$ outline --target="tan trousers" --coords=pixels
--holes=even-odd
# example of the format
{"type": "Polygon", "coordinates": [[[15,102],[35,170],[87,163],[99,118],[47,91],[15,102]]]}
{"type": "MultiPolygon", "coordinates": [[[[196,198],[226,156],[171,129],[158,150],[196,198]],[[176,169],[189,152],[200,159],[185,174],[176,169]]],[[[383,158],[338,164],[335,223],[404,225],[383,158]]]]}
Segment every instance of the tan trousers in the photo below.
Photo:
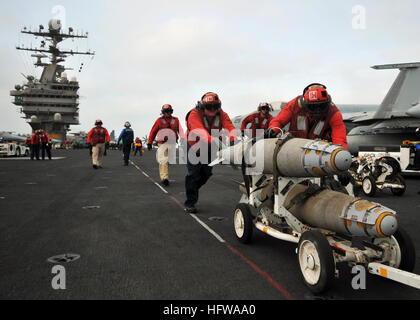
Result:
{"type": "Polygon", "coordinates": [[[166,143],[163,144],[159,143],[158,145],[157,158],[159,165],[159,172],[161,181],[168,179],[169,181],[169,165],[168,152],[176,152],[175,149],[176,151],[175,145],[166,143]]]}
{"type": "Polygon", "coordinates": [[[105,143],[99,143],[92,147],[92,159],[93,165],[102,166],[103,154],[104,156],[105,148],[105,143]]]}

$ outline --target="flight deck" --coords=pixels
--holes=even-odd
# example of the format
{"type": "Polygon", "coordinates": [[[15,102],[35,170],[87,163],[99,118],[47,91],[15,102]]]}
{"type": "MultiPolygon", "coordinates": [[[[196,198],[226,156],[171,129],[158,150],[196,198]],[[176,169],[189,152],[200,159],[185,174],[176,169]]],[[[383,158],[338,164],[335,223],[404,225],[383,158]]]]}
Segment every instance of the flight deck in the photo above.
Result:
{"type": "MultiPolygon", "coordinates": [[[[93,171],[88,150],[80,150],[53,150],[53,160],[28,161],[0,160],[0,254],[2,258],[0,266],[0,299],[128,299],[151,300],[245,300],[382,299],[420,299],[420,290],[366,273],[365,288],[354,289],[354,273],[347,265],[340,266],[340,276],[331,290],[320,296],[313,295],[302,281],[295,250],[296,244],[279,241],[255,229],[252,244],[246,245],[238,242],[233,229],[233,212],[241,195],[237,183],[242,181],[241,172],[228,166],[216,166],[208,183],[200,190],[197,215],[184,212],[185,188],[186,165],[171,165],[170,170],[170,184],[167,188],[160,185],[155,153],[146,151],[143,157],[131,157],[129,167],[123,166],[122,152],[110,150],[104,160],[103,169],[93,171]],[[53,268],[58,265],[65,268],[65,289],[55,289],[53,268]]],[[[420,178],[406,176],[407,190],[403,196],[397,198],[387,191],[379,192],[369,200],[379,202],[397,211],[399,223],[410,235],[416,247],[416,265],[413,273],[420,274],[420,178]]]]}

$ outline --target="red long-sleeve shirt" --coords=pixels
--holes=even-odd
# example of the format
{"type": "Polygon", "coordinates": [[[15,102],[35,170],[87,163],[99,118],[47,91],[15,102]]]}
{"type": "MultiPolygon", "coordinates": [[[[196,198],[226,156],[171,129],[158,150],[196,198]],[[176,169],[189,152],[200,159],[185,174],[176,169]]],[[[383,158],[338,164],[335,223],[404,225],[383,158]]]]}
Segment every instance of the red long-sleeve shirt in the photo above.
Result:
{"type": "MultiPolygon", "coordinates": [[[[193,131],[197,134],[202,142],[212,143],[213,138],[209,131],[206,127],[203,120],[205,116],[203,112],[196,109],[194,109],[188,114],[187,125],[187,134],[189,139],[188,141],[190,145],[195,144],[197,140],[190,137],[190,133],[193,131]]],[[[237,135],[235,128],[232,122],[227,113],[220,109],[219,113],[220,121],[220,127],[229,131],[229,137],[230,141],[234,141],[237,135]]],[[[214,121],[214,119],[208,119],[209,122],[214,121]]],[[[214,127],[215,130],[219,128],[214,127]]]]}
{"type": "Polygon", "coordinates": [[[269,128],[270,121],[274,119],[273,118],[268,112],[267,115],[264,115],[260,112],[255,112],[246,117],[242,122],[241,126],[241,130],[243,133],[246,129],[247,131],[247,126],[250,122],[251,124],[249,130],[251,130],[250,135],[251,133],[252,138],[256,138],[257,130],[265,130],[269,128]]]}
{"type": "Polygon", "coordinates": [[[41,143],[47,143],[51,140],[50,139],[49,135],[45,132],[44,132],[40,135],[41,143]]]}
{"type": "Polygon", "coordinates": [[[185,139],[185,135],[181,126],[178,118],[173,116],[169,117],[159,117],[155,122],[151,130],[149,135],[148,144],[152,144],[156,137],[158,143],[163,143],[168,141],[167,132],[163,129],[168,129],[173,131],[175,135],[176,141],[177,142],[179,137],[185,139]]]}
{"type": "Polygon", "coordinates": [[[31,138],[31,144],[34,145],[39,145],[41,141],[39,134],[35,133],[34,133],[31,138]]]}
{"type": "MultiPolygon", "coordinates": [[[[331,138],[332,142],[335,144],[341,145],[347,149],[347,141],[346,128],[342,116],[341,112],[338,111],[332,116],[327,124],[331,130],[331,137],[323,136],[322,139],[327,139],[331,138]]],[[[299,102],[299,96],[288,103],[276,117],[272,120],[269,127],[273,129],[278,128],[282,128],[292,121],[293,117],[297,117],[299,115],[295,112],[293,112],[295,104],[299,102]]],[[[315,122],[305,110],[305,116],[309,119],[309,124],[315,122]]],[[[303,113],[304,111],[303,109],[299,109],[299,113],[303,113]]],[[[309,136],[304,138],[310,138],[309,136]]],[[[300,105],[299,103],[299,107],[302,108],[300,105]]]]}

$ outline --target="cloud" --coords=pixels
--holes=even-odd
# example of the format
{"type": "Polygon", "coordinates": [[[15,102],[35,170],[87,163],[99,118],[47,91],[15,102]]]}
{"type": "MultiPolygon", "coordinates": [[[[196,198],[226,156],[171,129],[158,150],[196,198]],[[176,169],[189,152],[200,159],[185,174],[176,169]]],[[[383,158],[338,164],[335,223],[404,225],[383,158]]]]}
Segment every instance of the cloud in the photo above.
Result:
{"type": "MultiPolygon", "coordinates": [[[[175,114],[182,119],[205,91],[215,91],[220,95],[225,109],[232,116],[252,111],[262,101],[289,100],[299,94],[305,85],[311,82],[325,82],[336,103],[380,103],[396,75],[394,71],[376,71],[368,68],[375,64],[413,61],[420,48],[414,41],[420,22],[415,16],[420,6],[413,0],[398,5],[390,1],[360,1],[356,3],[366,7],[366,30],[352,30],[352,3],[332,1],[220,1],[166,1],[63,1],[69,26],[89,31],[88,45],[69,42],[62,43],[64,47],[78,46],[95,50],[97,54],[81,74],[76,73],[81,85],[80,126],[72,126],[73,130],[89,130],[96,118],[102,118],[107,129],[120,129],[128,119],[140,136],[146,134],[159,114],[162,104],[169,103],[175,107],[175,114]]],[[[1,49],[3,59],[2,68],[4,76],[0,84],[3,95],[0,99],[3,111],[0,128],[29,127],[16,116],[16,108],[11,105],[8,90],[21,81],[19,72],[24,66],[13,49],[19,28],[25,22],[42,23],[56,3],[40,6],[17,0],[17,7],[10,5],[2,11],[9,12],[7,23],[0,21],[0,29],[10,47],[8,53],[1,49]]],[[[66,65],[78,69],[79,59],[72,59],[66,65]]]]}

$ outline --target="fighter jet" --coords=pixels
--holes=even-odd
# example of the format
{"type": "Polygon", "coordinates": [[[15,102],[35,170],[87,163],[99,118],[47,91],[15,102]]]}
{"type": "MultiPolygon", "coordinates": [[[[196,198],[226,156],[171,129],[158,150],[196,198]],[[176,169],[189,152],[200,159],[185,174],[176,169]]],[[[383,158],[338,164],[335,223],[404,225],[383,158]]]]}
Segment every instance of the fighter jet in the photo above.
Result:
{"type": "Polygon", "coordinates": [[[26,136],[22,136],[18,135],[8,132],[0,132],[0,140],[6,141],[9,142],[14,142],[21,143],[25,142],[26,138],[26,136]]]}
{"type": "MultiPolygon", "coordinates": [[[[11,132],[7,132],[3,131],[4,132],[0,132],[0,140],[6,142],[14,142],[22,144],[24,143],[28,135],[18,135],[11,132]]],[[[60,140],[56,139],[51,139],[52,143],[55,144],[60,144],[61,142],[60,140]]],[[[31,133],[30,136],[32,135],[31,133]]]]}
{"type": "Polygon", "coordinates": [[[347,135],[349,151],[354,154],[360,151],[372,150],[376,147],[383,147],[384,150],[391,151],[396,148],[398,149],[404,140],[419,140],[420,116],[420,62],[408,63],[378,65],[371,67],[376,70],[399,69],[400,71],[393,84],[378,109],[374,112],[370,112],[362,116],[354,117],[351,122],[356,126],[347,135]]]}

